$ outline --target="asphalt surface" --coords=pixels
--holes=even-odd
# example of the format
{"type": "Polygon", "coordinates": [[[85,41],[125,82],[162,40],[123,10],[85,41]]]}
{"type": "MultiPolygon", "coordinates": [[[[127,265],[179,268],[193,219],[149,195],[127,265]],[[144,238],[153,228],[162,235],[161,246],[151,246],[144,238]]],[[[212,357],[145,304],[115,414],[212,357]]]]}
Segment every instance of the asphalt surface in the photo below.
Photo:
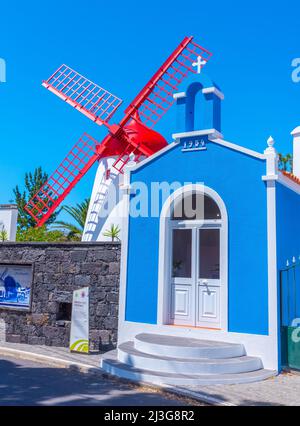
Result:
{"type": "Polygon", "coordinates": [[[91,375],[82,373],[68,369],[61,368],[49,367],[44,364],[31,361],[1,356],[0,363],[0,406],[92,406],[94,405],[103,406],[174,406],[187,405],[187,402],[174,397],[159,393],[147,388],[139,388],[129,384],[96,375],[91,375]]]}

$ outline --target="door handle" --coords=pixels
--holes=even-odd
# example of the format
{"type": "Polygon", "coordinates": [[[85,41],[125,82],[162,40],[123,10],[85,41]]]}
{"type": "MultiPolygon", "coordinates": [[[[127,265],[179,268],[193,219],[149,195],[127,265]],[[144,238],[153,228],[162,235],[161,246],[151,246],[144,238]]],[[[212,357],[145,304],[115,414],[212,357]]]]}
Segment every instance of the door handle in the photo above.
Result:
{"type": "Polygon", "coordinates": [[[209,296],[211,292],[208,286],[208,281],[207,280],[203,280],[202,283],[206,288],[208,293],[209,296]]]}

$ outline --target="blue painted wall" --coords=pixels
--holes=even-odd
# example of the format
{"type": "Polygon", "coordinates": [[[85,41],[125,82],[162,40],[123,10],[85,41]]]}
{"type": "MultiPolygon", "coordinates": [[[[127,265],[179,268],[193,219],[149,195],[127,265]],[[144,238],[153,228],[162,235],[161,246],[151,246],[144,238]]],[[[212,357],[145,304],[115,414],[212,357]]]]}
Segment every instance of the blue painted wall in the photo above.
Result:
{"type": "MultiPolygon", "coordinates": [[[[233,332],[260,334],[268,334],[268,297],[267,274],[267,223],[266,188],[261,178],[265,173],[265,162],[230,149],[213,143],[208,143],[206,151],[189,152],[183,153],[179,145],[132,173],[132,182],[144,181],[150,189],[151,181],[193,183],[202,182],[216,191],[222,198],[227,208],[229,224],[229,330],[233,332]]],[[[129,235],[127,285],[126,316],[127,321],[156,324],[157,318],[158,275],[159,218],[129,218],[129,235]]],[[[160,208],[165,200],[161,199],[160,208]]],[[[149,196],[149,206],[151,206],[151,201],[149,196]]]]}
{"type": "MultiPolygon", "coordinates": [[[[299,262],[300,250],[300,196],[293,191],[279,183],[276,184],[276,210],[277,232],[277,254],[278,276],[278,283],[280,283],[280,270],[286,269],[288,260],[291,266],[293,257],[299,262]]],[[[278,314],[282,307],[282,321],[285,326],[291,325],[292,320],[300,317],[300,304],[299,302],[300,294],[299,290],[300,286],[300,271],[298,267],[296,269],[282,274],[282,300],[280,296],[280,287],[278,284],[278,314]],[[296,287],[294,284],[295,277],[296,287]]],[[[278,338],[279,346],[279,357],[281,357],[281,343],[285,346],[286,342],[281,342],[281,337],[280,330],[281,330],[280,315],[278,315],[279,324],[278,325],[279,334],[278,338]]],[[[281,366],[281,360],[279,358],[279,366],[281,366]]],[[[283,351],[283,357],[286,358],[286,355],[283,351]]]]}
{"type": "Polygon", "coordinates": [[[278,268],[279,270],[285,268],[287,259],[291,263],[293,256],[295,256],[297,260],[300,255],[300,196],[296,193],[283,185],[278,183],[276,186],[276,206],[277,234],[277,254],[278,268]]]}

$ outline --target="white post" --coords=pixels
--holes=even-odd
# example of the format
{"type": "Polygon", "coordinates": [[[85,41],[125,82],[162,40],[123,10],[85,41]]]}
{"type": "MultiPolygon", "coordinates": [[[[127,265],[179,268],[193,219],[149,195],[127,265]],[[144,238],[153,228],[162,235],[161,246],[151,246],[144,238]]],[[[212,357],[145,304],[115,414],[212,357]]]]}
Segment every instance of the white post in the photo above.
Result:
{"type": "Polygon", "coordinates": [[[300,178],[300,126],[292,130],[291,134],[293,137],[293,168],[292,172],[296,177],[300,178]]]}
{"type": "Polygon", "coordinates": [[[17,225],[18,211],[17,206],[12,204],[13,205],[0,205],[0,231],[4,230],[6,232],[6,236],[8,241],[15,241],[16,239],[17,225]]]}
{"type": "Polygon", "coordinates": [[[273,138],[270,136],[267,142],[268,146],[268,147],[264,152],[267,161],[266,162],[266,176],[270,178],[274,178],[277,174],[278,166],[278,158],[277,153],[274,147],[275,142],[273,138]]]}
{"type": "Polygon", "coordinates": [[[269,347],[270,353],[268,363],[264,367],[276,370],[278,369],[278,334],[277,283],[277,250],[276,217],[276,181],[278,178],[278,157],[274,145],[275,141],[271,136],[267,142],[268,147],[266,148],[264,152],[266,159],[266,175],[261,178],[266,182],[267,208],[267,227],[268,249],[268,303],[269,325],[269,334],[270,340],[269,347]]]}

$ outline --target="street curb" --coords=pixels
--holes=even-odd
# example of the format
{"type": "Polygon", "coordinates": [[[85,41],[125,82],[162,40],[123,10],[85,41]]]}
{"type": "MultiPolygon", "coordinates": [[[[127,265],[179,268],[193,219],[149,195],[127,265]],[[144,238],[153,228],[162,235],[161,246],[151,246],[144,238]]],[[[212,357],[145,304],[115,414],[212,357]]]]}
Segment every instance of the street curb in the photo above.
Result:
{"type": "Polygon", "coordinates": [[[100,368],[94,367],[90,365],[79,362],[69,361],[64,359],[46,355],[29,352],[17,349],[0,347],[0,355],[8,355],[6,356],[12,355],[18,359],[25,359],[44,363],[50,366],[64,368],[68,368],[79,371],[85,373],[93,373],[93,374],[97,373],[103,375],[104,373],[100,368]]]}
{"type": "Polygon", "coordinates": [[[207,394],[186,389],[178,388],[170,385],[164,384],[166,385],[153,384],[149,382],[140,381],[128,379],[120,378],[106,372],[104,374],[108,377],[112,378],[113,380],[117,380],[126,383],[131,383],[131,384],[143,387],[147,387],[155,390],[159,390],[164,393],[172,394],[179,397],[188,398],[213,406],[237,406],[237,404],[225,401],[220,398],[215,397],[207,394]]]}
{"type": "Polygon", "coordinates": [[[1,347],[0,345],[0,355],[13,356],[18,359],[24,359],[44,363],[49,366],[64,368],[69,368],[74,371],[78,371],[87,374],[95,374],[101,376],[106,376],[112,379],[141,386],[146,386],[153,389],[159,390],[181,397],[190,398],[210,405],[219,406],[236,406],[234,403],[227,402],[215,397],[201,393],[171,386],[169,385],[156,385],[146,382],[140,382],[131,380],[119,379],[115,376],[107,373],[99,367],[99,368],[79,362],[69,361],[64,359],[26,351],[17,349],[1,347]]]}
{"type": "Polygon", "coordinates": [[[229,402],[224,401],[221,399],[205,394],[198,392],[192,391],[185,389],[180,388],[180,389],[175,388],[166,386],[161,388],[165,390],[165,391],[176,394],[177,395],[182,397],[186,397],[194,399],[200,402],[206,403],[210,405],[217,406],[237,406],[236,404],[229,402]]]}

